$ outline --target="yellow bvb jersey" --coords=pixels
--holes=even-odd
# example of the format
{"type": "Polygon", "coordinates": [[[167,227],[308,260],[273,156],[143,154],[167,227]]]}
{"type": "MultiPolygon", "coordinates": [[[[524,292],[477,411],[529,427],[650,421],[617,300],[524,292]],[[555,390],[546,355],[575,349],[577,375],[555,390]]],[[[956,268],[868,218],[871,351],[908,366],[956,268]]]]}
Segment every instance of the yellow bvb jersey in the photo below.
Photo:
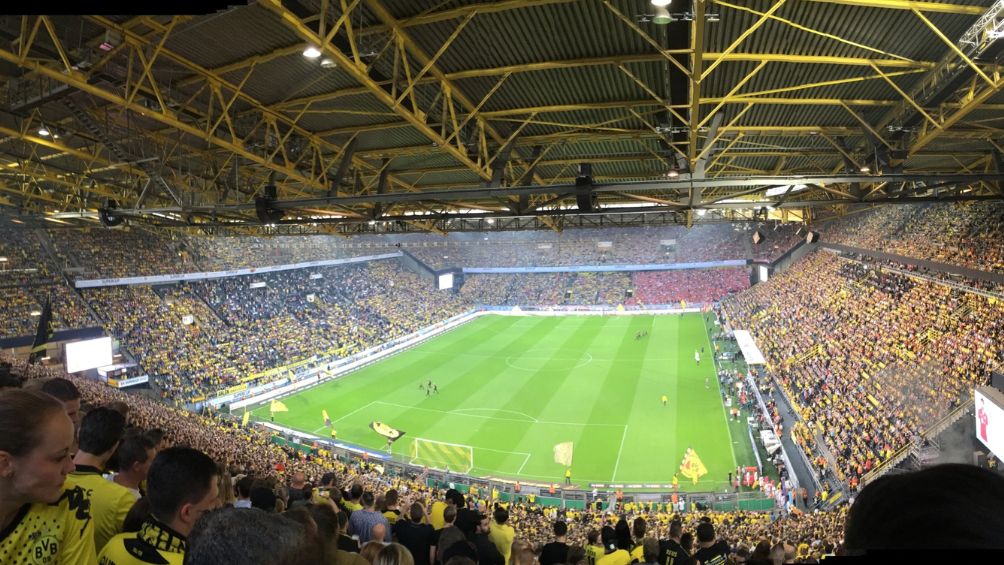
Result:
{"type": "Polygon", "coordinates": [[[99,565],[183,565],[187,542],[185,538],[167,526],[155,520],[151,519],[143,524],[139,532],[119,534],[112,538],[99,554],[99,565]]]}
{"type": "Polygon", "coordinates": [[[52,504],[35,503],[23,506],[11,523],[0,535],[0,563],[8,565],[96,565],[96,554],[93,536],[93,524],[90,513],[90,501],[85,491],[78,487],[66,488],[58,501],[52,504]]]}
{"type": "Polygon", "coordinates": [[[122,531],[124,521],[130,510],[137,500],[129,489],[102,477],[99,469],[80,465],[76,470],[67,476],[66,487],[78,486],[84,489],[91,502],[90,511],[94,527],[95,546],[99,551],[113,537],[122,531]]]}
{"type": "Polygon", "coordinates": [[[639,543],[633,547],[630,553],[631,559],[632,557],[632,562],[643,563],[645,562],[644,555],[644,549],[643,545],[639,540],[639,543]]]}

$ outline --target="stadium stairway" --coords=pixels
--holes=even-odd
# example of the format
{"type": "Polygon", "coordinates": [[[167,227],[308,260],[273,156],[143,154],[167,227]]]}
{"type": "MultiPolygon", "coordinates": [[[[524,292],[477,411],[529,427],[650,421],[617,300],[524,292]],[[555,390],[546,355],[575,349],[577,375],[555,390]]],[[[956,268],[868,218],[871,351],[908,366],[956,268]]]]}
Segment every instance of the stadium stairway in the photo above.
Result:
{"type": "Polygon", "coordinates": [[[967,401],[946,415],[923,432],[921,437],[933,441],[942,433],[962,418],[970,414],[974,407],[974,399],[970,397],[967,401]]]}
{"type": "Polygon", "coordinates": [[[232,324],[216,310],[202,294],[198,292],[192,292],[188,294],[205,305],[208,310],[215,316],[220,323],[227,327],[232,327],[232,324]]]}
{"type": "Polygon", "coordinates": [[[54,245],[47,233],[43,230],[36,230],[34,233],[34,237],[49,258],[53,265],[61,266],[63,262],[60,258],[54,245]]]}
{"type": "Polygon", "coordinates": [[[805,487],[809,491],[809,495],[813,496],[818,488],[819,483],[800,446],[794,441],[790,432],[794,427],[798,417],[791,406],[787,397],[779,385],[774,384],[774,399],[780,399],[777,403],[778,411],[782,419],[783,428],[785,431],[780,438],[793,467],[792,471],[798,480],[799,486],[805,487]]]}
{"type": "Polygon", "coordinates": [[[925,443],[936,445],[938,436],[961,419],[971,414],[974,407],[974,401],[971,397],[964,403],[940,419],[912,441],[899,449],[887,460],[862,477],[861,483],[862,487],[887,473],[894,472],[896,468],[911,458],[920,463],[932,458],[924,451],[930,449],[925,443]]]}
{"type": "Polygon", "coordinates": [[[72,293],[76,295],[80,302],[85,308],[96,325],[104,326],[103,319],[92,306],[89,301],[85,299],[78,288],[76,288],[73,282],[65,272],[61,272],[60,275],[65,282],[72,293]]]}
{"type": "Polygon", "coordinates": [[[752,237],[744,237],[746,236],[740,238],[743,243],[745,252],[745,258],[749,259],[753,259],[755,255],[752,242],[752,237]]]}

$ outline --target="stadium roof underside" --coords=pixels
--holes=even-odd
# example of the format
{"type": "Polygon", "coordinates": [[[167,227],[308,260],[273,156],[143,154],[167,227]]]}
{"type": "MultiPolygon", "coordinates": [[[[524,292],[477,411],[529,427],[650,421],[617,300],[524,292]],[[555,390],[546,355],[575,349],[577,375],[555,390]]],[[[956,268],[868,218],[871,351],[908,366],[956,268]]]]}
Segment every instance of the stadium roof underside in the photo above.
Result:
{"type": "Polygon", "coordinates": [[[623,223],[716,221],[764,217],[798,220],[843,212],[860,204],[1004,198],[1004,76],[1001,72],[1004,0],[905,1],[901,0],[674,0],[663,14],[647,0],[510,0],[495,2],[415,2],[411,0],[267,0],[201,16],[0,16],[0,141],[0,204],[4,217],[49,218],[60,225],[97,225],[100,212],[152,225],[224,233],[357,233],[381,224],[392,230],[478,229],[488,217],[522,229],[623,223]]]}

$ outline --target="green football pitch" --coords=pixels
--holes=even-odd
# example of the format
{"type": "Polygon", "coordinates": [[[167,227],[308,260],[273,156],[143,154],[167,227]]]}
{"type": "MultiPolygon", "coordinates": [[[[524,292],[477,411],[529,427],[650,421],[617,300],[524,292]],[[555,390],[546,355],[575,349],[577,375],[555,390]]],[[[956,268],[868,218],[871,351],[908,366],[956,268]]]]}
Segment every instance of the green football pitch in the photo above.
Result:
{"type": "MultiPolygon", "coordinates": [[[[555,444],[573,442],[572,483],[585,488],[589,483],[620,484],[668,484],[680,465],[688,446],[694,449],[709,472],[695,485],[680,474],[680,489],[694,491],[723,490],[737,463],[752,463],[752,451],[743,425],[728,424],[716,374],[711,346],[702,315],[520,317],[489,314],[420,345],[348,375],[282,399],[289,411],[275,413],[275,423],[328,438],[321,411],[326,409],[339,440],[375,449],[385,449],[386,440],[371,429],[370,423],[377,420],[406,433],[392,446],[395,456],[420,464],[486,476],[563,483],[565,468],[554,461],[555,444]],[[419,386],[431,380],[439,391],[430,395],[419,386]],[[699,365],[694,353],[704,347],[699,365]],[[644,330],[648,336],[635,339],[644,330]]],[[[257,419],[268,420],[268,404],[253,411],[257,419]]]]}

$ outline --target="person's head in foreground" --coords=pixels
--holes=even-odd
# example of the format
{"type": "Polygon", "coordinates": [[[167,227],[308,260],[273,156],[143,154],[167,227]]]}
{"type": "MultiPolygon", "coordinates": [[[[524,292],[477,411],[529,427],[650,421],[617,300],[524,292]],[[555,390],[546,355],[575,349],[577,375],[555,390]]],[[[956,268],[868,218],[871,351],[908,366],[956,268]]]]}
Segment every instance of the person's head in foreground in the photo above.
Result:
{"type": "Polygon", "coordinates": [[[914,472],[882,477],[866,486],[857,497],[849,512],[845,528],[844,554],[859,555],[871,550],[980,549],[1004,549],[1004,477],[976,466],[960,464],[945,464],[914,472]]]}
{"type": "Polygon", "coordinates": [[[189,538],[188,550],[185,556],[185,565],[321,565],[324,561],[323,547],[308,531],[303,524],[281,515],[256,509],[223,508],[205,515],[198,523],[189,538]]]}

